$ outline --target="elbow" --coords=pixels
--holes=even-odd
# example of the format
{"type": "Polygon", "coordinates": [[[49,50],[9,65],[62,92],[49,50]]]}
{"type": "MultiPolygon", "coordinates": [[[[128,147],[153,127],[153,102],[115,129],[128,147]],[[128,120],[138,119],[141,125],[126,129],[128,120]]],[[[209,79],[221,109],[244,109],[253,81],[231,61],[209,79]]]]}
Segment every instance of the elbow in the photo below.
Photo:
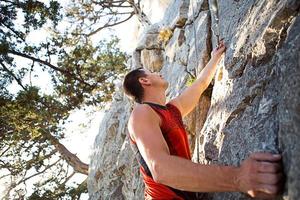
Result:
{"type": "Polygon", "coordinates": [[[153,179],[156,183],[165,184],[166,180],[166,178],[163,167],[162,167],[161,163],[157,162],[154,162],[152,165],[152,171],[151,169],[153,179]]]}

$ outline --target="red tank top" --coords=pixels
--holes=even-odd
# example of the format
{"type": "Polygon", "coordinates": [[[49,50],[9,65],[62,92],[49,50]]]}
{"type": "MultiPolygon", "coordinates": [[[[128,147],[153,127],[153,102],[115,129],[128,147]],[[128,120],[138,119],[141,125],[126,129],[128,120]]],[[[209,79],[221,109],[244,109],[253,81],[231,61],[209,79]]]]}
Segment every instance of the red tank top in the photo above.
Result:
{"type": "MultiPolygon", "coordinates": [[[[163,106],[156,104],[145,102],[147,104],[159,115],[161,119],[161,123],[160,127],[164,138],[169,148],[170,154],[178,156],[190,160],[191,158],[190,152],[187,135],[182,121],[182,117],[180,111],[173,105],[169,103],[163,106]]],[[[141,166],[140,170],[142,174],[145,185],[145,199],[181,199],[179,200],[188,199],[195,199],[195,193],[183,191],[178,190],[167,186],[162,184],[156,183],[153,179],[150,171],[146,163],[139,152],[137,146],[134,141],[130,138],[133,144],[132,147],[136,154],[138,160],[141,166]]]]}

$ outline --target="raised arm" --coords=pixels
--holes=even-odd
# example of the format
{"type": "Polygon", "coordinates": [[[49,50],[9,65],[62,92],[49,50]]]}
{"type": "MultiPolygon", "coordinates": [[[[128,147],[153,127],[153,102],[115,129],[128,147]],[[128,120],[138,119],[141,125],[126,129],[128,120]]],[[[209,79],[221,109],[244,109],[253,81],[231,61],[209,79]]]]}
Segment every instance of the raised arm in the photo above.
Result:
{"type": "Polygon", "coordinates": [[[217,48],[215,48],[211,54],[212,55],[210,60],[205,67],[198,76],[197,80],[190,86],[184,90],[182,94],[170,101],[170,102],[178,107],[182,114],[182,116],[184,116],[191,112],[197,104],[201,95],[204,91],[209,85],[213,78],[216,71],[217,65],[219,62],[223,53],[225,50],[225,46],[222,40],[220,44],[217,48]]]}
{"type": "Polygon", "coordinates": [[[279,180],[278,176],[273,173],[278,172],[280,166],[276,163],[263,162],[262,166],[257,160],[261,159],[262,160],[274,162],[280,160],[280,157],[275,157],[270,154],[256,154],[245,161],[241,167],[210,165],[204,165],[198,164],[186,159],[181,158],[177,156],[170,155],[168,147],[164,139],[159,126],[160,120],[154,111],[146,105],[141,105],[134,110],[130,119],[128,128],[131,136],[136,142],[140,152],[147,164],[155,181],[162,184],[170,186],[177,189],[188,191],[208,192],[239,191],[247,193],[253,196],[257,195],[253,190],[262,191],[271,194],[277,193],[278,187],[276,184],[279,180]]]}

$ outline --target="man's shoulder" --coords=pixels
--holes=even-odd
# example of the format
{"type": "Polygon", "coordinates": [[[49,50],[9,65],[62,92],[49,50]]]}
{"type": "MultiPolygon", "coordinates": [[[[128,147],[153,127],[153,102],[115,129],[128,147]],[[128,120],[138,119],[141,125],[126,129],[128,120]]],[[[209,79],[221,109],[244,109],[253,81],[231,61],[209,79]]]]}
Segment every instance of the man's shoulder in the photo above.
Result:
{"type": "Polygon", "coordinates": [[[132,119],[136,120],[141,119],[150,115],[151,113],[151,109],[148,105],[144,104],[136,104],[136,106],[135,104],[131,113],[130,118],[131,119],[132,119]]]}
{"type": "Polygon", "coordinates": [[[137,104],[134,106],[129,119],[129,123],[130,123],[147,119],[151,119],[156,118],[155,114],[149,105],[145,104],[137,104]]]}
{"type": "Polygon", "coordinates": [[[136,113],[137,111],[137,113],[142,112],[149,112],[149,110],[150,110],[148,105],[146,104],[135,104],[133,108],[133,109],[132,113],[136,113]]]}
{"type": "Polygon", "coordinates": [[[144,104],[138,104],[136,105],[135,105],[130,116],[128,123],[128,128],[130,136],[134,141],[137,135],[138,134],[142,134],[145,132],[143,131],[139,131],[140,129],[144,130],[149,128],[149,126],[152,126],[160,123],[158,118],[152,109],[148,105],[144,104]]]}

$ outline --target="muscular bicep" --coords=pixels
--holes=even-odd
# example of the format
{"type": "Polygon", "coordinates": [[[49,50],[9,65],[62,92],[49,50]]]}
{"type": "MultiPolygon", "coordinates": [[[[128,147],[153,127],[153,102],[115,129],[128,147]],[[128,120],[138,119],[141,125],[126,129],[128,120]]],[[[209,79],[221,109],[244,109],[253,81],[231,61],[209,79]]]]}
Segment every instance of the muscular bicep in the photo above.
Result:
{"type": "Polygon", "coordinates": [[[162,157],[170,154],[167,144],[165,141],[159,126],[159,119],[153,111],[148,108],[144,108],[134,112],[129,122],[129,133],[133,136],[135,141],[142,156],[146,162],[152,174],[156,173],[155,172],[155,165],[159,162],[162,157]]]}

